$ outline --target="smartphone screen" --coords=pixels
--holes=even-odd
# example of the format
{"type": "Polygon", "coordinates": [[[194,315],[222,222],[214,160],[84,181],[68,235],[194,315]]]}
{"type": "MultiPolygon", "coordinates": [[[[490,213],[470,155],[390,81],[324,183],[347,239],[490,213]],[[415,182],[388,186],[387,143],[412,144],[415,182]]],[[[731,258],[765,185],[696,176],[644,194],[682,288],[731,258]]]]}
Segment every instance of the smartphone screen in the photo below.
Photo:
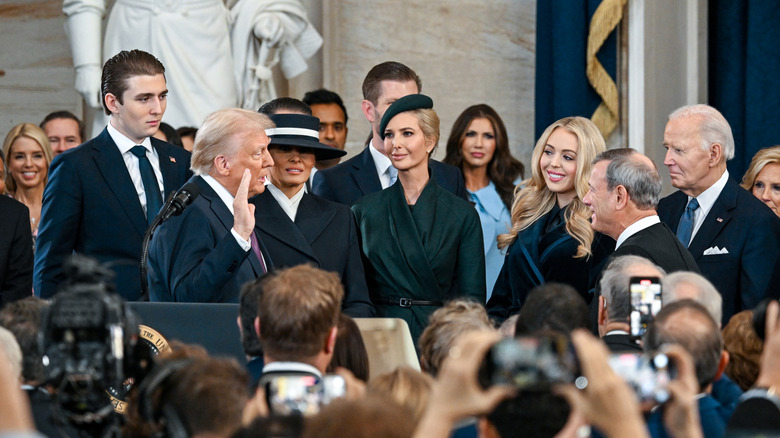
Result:
{"type": "Polygon", "coordinates": [[[662,293],[660,279],[657,277],[631,277],[630,282],[629,289],[631,300],[631,307],[630,322],[631,336],[636,337],[642,337],[645,333],[649,324],[652,322],[656,314],[661,310],[662,304],[662,293]]]}

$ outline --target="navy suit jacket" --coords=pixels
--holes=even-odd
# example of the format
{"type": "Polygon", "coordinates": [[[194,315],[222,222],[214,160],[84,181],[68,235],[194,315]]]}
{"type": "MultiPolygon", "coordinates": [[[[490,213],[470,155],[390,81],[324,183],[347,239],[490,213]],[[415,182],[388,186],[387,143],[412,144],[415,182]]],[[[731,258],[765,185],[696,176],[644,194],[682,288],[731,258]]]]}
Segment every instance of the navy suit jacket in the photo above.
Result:
{"type": "MultiPolygon", "coordinates": [[[[368,144],[360,154],[334,167],[318,171],[314,176],[312,187],[312,193],[328,200],[351,206],[358,200],[368,194],[380,191],[382,188],[374,161],[369,149],[372,145],[368,144]]],[[[429,166],[432,178],[444,189],[451,192],[464,199],[469,200],[462,174],[456,167],[430,159],[429,166]]]]}
{"type": "MultiPolygon", "coordinates": [[[[199,187],[201,193],[180,216],[176,216],[161,225],[154,234],[149,249],[148,273],[150,301],[199,302],[221,302],[238,303],[241,285],[264,274],[260,261],[252,250],[244,251],[231,232],[234,221],[234,216],[212,188],[199,176],[194,176],[189,180],[199,187]]],[[[267,269],[272,267],[271,261],[262,242],[258,238],[267,269]]]]}
{"type": "Polygon", "coordinates": [[[287,267],[309,263],[324,270],[334,272],[339,276],[345,289],[345,293],[342,308],[347,315],[354,317],[371,317],[375,312],[369,297],[357,234],[355,220],[351,210],[346,206],[323,199],[314,195],[304,194],[298,207],[295,222],[291,221],[270,192],[267,190],[249,200],[255,204],[256,229],[276,267],[287,267]]]}
{"type": "MultiPolygon", "coordinates": [[[[723,326],[729,321],[730,317],[742,310],[754,308],[764,297],[780,298],[780,289],[777,282],[780,278],[780,219],[765,205],[730,178],[690,244],[689,249],[701,272],[719,290],[723,300],[723,326]],[[726,249],[728,254],[704,255],[705,250],[718,246],[719,250],[726,249]]],[[[658,212],[661,219],[675,232],[689,198],[683,192],[677,191],[660,201],[658,212]]]]}
{"type": "Polygon", "coordinates": [[[32,238],[29,211],[25,205],[9,197],[0,194],[0,235],[0,309],[9,302],[24,298],[32,295],[32,281],[33,261],[32,238]]]}
{"type": "MultiPolygon", "coordinates": [[[[141,297],[140,282],[140,263],[142,242],[148,223],[129,173],[119,150],[105,128],[98,136],[73,149],[66,151],[53,159],[49,172],[49,179],[44,192],[41,218],[35,258],[34,286],[36,295],[46,299],[52,297],[63,278],[61,267],[64,260],[74,252],[90,256],[107,265],[115,272],[116,291],[126,300],[137,300],[141,297]]],[[[157,152],[164,183],[164,199],[183,185],[189,177],[190,152],[151,137],[151,143],[157,152]]]]}

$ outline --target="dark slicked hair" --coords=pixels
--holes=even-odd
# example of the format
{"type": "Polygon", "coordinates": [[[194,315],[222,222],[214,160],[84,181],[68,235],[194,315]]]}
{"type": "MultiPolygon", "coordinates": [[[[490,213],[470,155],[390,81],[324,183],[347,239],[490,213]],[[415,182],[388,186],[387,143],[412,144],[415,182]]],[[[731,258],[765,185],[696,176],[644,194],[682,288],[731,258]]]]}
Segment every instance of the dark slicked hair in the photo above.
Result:
{"type": "Polygon", "coordinates": [[[154,76],[160,74],[164,76],[165,72],[164,66],[156,57],[149,53],[141,50],[122,51],[108,60],[104,63],[101,80],[101,99],[106,115],[111,114],[105,102],[106,95],[110,93],[114,95],[119,103],[123,105],[123,93],[128,89],[128,80],[133,77],[138,76],[154,76]]]}
{"type": "Polygon", "coordinates": [[[422,92],[422,82],[420,78],[412,69],[401,63],[393,61],[386,61],[375,66],[370,70],[363,81],[362,88],[363,98],[371,102],[376,106],[381,90],[381,81],[390,81],[405,82],[412,81],[416,83],[419,92],[422,92]]]}
{"type": "Polygon", "coordinates": [[[258,357],[263,355],[263,350],[258,335],[255,330],[254,322],[258,315],[259,302],[265,284],[274,274],[274,270],[261,277],[246,283],[241,288],[239,300],[239,309],[241,340],[244,351],[248,356],[258,357]]]}
{"type": "Polygon", "coordinates": [[[45,130],[45,125],[49,122],[56,119],[68,119],[72,120],[76,122],[78,126],[78,131],[82,142],[86,141],[85,132],[85,125],[76,115],[69,111],[62,110],[52,112],[45,116],[40,124],[40,128],[45,130]]]}
{"type": "Polygon", "coordinates": [[[302,100],[302,101],[310,107],[317,104],[335,104],[340,107],[344,115],[344,123],[346,124],[348,120],[348,116],[347,111],[341,98],[338,94],[326,89],[322,88],[317,90],[306,92],[302,100]]]}
{"type": "Polygon", "coordinates": [[[280,97],[265,103],[258,109],[258,112],[262,114],[269,115],[280,113],[281,111],[292,112],[297,114],[312,115],[311,108],[306,104],[300,100],[289,97],[280,97]]]}

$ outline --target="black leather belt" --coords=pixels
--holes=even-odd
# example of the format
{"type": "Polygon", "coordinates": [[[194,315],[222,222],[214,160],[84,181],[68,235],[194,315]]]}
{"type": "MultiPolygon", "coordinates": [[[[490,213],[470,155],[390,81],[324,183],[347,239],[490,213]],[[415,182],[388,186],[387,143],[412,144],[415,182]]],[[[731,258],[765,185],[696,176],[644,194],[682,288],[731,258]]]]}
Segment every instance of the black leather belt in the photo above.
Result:
{"type": "Polygon", "coordinates": [[[403,308],[409,308],[413,306],[443,306],[443,302],[441,301],[415,300],[407,298],[392,299],[390,298],[380,298],[378,299],[374,299],[375,303],[381,304],[396,305],[403,308]]]}

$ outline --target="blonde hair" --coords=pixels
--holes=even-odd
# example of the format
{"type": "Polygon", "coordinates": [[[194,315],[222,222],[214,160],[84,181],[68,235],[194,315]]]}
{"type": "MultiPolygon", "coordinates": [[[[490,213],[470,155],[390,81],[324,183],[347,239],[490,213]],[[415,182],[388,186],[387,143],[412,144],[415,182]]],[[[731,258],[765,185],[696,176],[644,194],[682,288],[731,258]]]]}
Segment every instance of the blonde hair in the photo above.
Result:
{"type": "Polygon", "coordinates": [[[537,142],[532,155],[532,176],[521,183],[516,190],[514,203],[511,210],[512,228],[509,233],[498,236],[498,247],[501,249],[510,245],[516,240],[518,233],[526,229],[552,209],[557,196],[547,188],[540,165],[540,160],[548,140],[555,129],[561,128],[575,135],[578,139],[577,166],[574,182],[576,196],[570,204],[565,214],[566,231],[579,242],[575,258],[588,257],[591,253],[591,246],[594,236],[589,219],[591,215],[589,208],[581,201],[588,190],[588,183],[593,159],[606,149],[604,140],[598,129],[589,119],[581,117],[566,117],[555,122],[546,129],[537,142]]]}
{"type": "Polygon", "coordinates": [[[5,175],[6,191],[14,194],[17,188],[16,183],[8,169],[8,163],[10,159],[11,148],[13,144],[18,138],[23,137],[29,138],[37,142],[40,146],[43,152],[46,162],[47,174],[43,181],[45,186],[48,180],[48,168],[53,158],[53,154],[51,148],[50,143],[44,131],[36,125],[29,123],[22,123],[16,125],[10,130],[5,139],[3,145],[3,153],[5,156],[5,165],[6,171],[5,175]]]}
{"type": "Polygon", "coordinates": [[[774,146],[759,150],[752,159],[749,167],[742,179],[741,186],[747,190],[751,191],[758,175],[765,166],[769,164],[780,164],[780,146],[774,146]]]}
{"type": "Polygon", "coordinates": [[[246,136],[253,135],[265,134],[265,130],[275,127],[274,123],[264,114],[237,108],[228,108],[216,111],[208,116],[197,132],[193,147],[191,159],[191,170],[198,175],[207,175],[212,168],[215,158],[220,155],[232,155],[236,152],[246,136]]]}
{"type": "Polygon", "coordinates": [[[416,424],[420,419],[427,405],[434,379],[431,375],[403,366],[389,372],[375,377],[368,382],[367,393],[376,395],[384,399],[389,398],[410,411],[413,415],[412,423],[416,424]]]}

